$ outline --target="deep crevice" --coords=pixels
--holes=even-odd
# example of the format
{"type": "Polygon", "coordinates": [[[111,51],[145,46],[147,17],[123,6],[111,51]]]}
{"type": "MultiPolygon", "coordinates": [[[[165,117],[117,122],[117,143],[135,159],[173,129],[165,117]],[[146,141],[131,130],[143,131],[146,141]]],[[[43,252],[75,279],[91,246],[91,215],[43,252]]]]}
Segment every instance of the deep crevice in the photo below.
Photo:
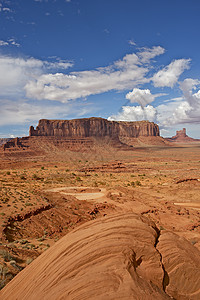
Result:
{"type": "MultiPolygon", "coordinates": [[[[163,290],[167,295],[166,291],[166,288],[169,284],[169,277],[167,271],[165,269],[162,258],[162,255],[157,248],[157,244],[158,244],[161,233],[159,229],[155,226],[156,227],[153,227],[157,234],[155,241],[154,246],[156,250],[160,256],[160,260],[163,271],[163,280],[162,282],[163,290]]],[[[174,299],[173,297],[172,299],[174,299]]]]}

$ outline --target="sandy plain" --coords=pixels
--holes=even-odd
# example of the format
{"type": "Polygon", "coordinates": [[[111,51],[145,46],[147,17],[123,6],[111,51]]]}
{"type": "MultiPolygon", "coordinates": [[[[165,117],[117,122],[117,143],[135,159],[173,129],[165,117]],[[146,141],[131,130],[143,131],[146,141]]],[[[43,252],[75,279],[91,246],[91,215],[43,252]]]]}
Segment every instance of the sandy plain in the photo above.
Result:
{"type": "MultiPolygon", "coordinates": [[[[151,147],[139,147],[129,151],[115,151],[105,147],[99,152],[71,152],[59,153],[42,156],[14,158],[10,157],[2,157],[0,163],[0,236],[1,240],[0,247],[0,285],[2,289],[13,277],[30,264],[39,256],[47,251],[60,239],[89,221],[110,217],[116,214],[128,215],[132,213],[154,222],[159,231],[159,235],[163,236],[168,232],[186,240],[196,251],[200,251],[200,143],[186,145],[180,144],[168,147],[157,146],[151,147]]],[[[172,292],[173,299],[199,299],[199,290],[195,290],[194,295],[187,296],[187,286],[186,291],[181,296],[172,292]]],[[[195,280],[200,279],[198,274],[195,280]]]]}

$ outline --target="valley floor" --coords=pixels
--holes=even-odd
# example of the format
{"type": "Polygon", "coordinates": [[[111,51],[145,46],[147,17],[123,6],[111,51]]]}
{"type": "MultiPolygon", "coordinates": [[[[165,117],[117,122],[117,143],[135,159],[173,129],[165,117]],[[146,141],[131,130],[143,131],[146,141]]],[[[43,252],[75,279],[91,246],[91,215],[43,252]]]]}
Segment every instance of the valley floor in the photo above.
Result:
{"type": "MultiPolygon", "coordinates": [[[[131,151],[115,151],[111,153],[106,147],[100,152],[75,152],[68,151],[54,155],[18,158],[10,157],[2,157],[0,163],[0,287],[2,288],[18,273],[44,252],[53,246],[59,239],[88,221],[111,216],[117,214],[127,215],[131,213],[144,217],[155,224],[159,237],[168,233],[177,235],[187,247],[191,246],[195,253],[200,253],[200,144],[192,145],[179,145],[171,147],[154,147],[136,148],[131,151]]],[[[200,291],[194,291],[188,296],[190,287],[181,288],[177,282],[176,292],[169,294],[176,299],[197,299],[200,295],[200,291]]],[[[164,292],[173,290],[170,286],[170,270],[167,270],[167,262],[162,261],[163,267],[169,278],[164,284],[164,292]]],[[[200,273],[191,269],[186,276],[194,276],[192,280],[200,283],[200,273]]],[[[195,261],[196,266],[200,266],[200,261],[195,261]]],[[[171,274],[174,282],[178,281],[171,274]]]]}

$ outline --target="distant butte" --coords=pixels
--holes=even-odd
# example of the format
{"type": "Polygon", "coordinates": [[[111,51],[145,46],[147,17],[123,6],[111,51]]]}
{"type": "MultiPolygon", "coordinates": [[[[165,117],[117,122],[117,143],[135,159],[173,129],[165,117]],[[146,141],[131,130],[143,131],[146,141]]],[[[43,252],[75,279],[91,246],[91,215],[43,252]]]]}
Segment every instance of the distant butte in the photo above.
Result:
{"type": "Polygon", "coordinates": [[[186,128],[181,129],[183,130],[176,131],[176,135],[170,138],[167,138],[168,141],[173,142],[184,143],[199,142],[200,140],[198,139],[194,139],[190,137],[186,134],[186,128]]]}

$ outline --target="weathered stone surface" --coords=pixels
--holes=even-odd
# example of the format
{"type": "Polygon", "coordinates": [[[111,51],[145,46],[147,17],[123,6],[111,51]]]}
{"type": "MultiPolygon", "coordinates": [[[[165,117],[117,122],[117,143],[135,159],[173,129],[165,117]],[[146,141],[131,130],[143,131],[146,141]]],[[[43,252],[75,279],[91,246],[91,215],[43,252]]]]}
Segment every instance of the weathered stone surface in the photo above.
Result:
{"type": "Polygon", "coordinates": [[[159,136],[159,129],[158,125],[152,122],[145,121],[135,122],[123,122],[109,121],[105,119],[99,118],[84,118],[86,119],[63,120],[50,120],[44,119],[40,120],[38,125],[35,130],[33,126],[30,127],[29,136],[43,136],[66,137],[74,138],[97,137],[103,137],[108,136],[112,138],[128,137],[132,137],[136,138],[140,136],[159,136]]]}
{"type": "Polygon", "coordinates": [[[167,139],[169,141],[182,143],[193,142],[199,142],[200,140],[196,139],[194,139],[190,137],[186,134],[186,128],[181,129],[183,130],[176,131],[176,135],[172,137],[167,139]]]}
{"type": "Polygon", "coordinates": [[[13,139],[11,138],[0,138],[0,146],[7,143],[9,141],[13,139]]]}
{"type": "Polygon", "coordinates": [[[105,299],[109,300],[126,299],[171,299],[164,291],[162,282],[164,276],[164,272],[162,268],[161,257],[155,247],[155,242],[157,238],[157,233],[154,224],[147,219],[132,213],[115,215],[88,222],[64,237],[40,256],[14,278],[0,293],[0,299],[9,300],[25,299],[34,300],[42,299],[46,300],[65,299],[105,299]]]}

